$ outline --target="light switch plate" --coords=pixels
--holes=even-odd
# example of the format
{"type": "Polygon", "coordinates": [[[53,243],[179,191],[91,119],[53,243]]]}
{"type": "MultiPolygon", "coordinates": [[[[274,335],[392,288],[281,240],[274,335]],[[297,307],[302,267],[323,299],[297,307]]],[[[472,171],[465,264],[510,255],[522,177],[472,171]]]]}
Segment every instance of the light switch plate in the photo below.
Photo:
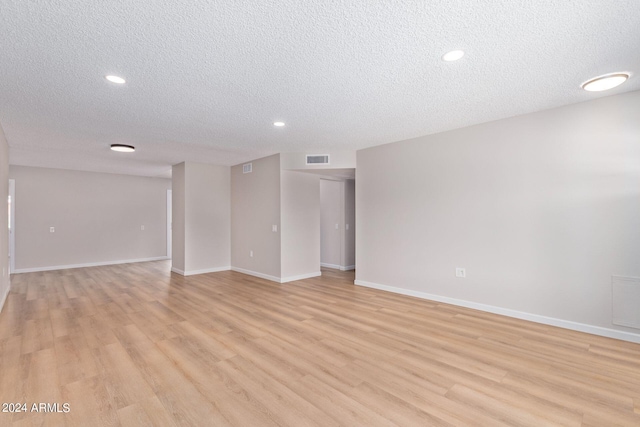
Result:
{"type": "Polygon", "coordinates": [[[456,273],[456,277],[463,278],[467,277],[466,276],[466,272],[465,268],[456,268],[455,273],[456,273]]]}
{"type": "Polygon", "coordinates": [[[55,227],[50,227],[50,233],[54,233],[55,231],[55,227]]]}

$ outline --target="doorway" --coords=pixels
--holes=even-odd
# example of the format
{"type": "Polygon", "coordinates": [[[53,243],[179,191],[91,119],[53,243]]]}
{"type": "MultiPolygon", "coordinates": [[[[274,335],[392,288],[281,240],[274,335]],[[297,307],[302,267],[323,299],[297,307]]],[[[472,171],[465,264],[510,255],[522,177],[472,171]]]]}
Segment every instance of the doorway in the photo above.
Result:
{"type": "Polygon", "coordinates": [[[167,190],[166,204],[166,208],[167,212],[166,215],[167,221],[166,230],[167,254],[167,258],[172,259],[172,190],[167,190]]]}
{"type": "Polygon", "coordinates": [[[321,266],[336,269],[343,271],[355,269],[355,181],[351,179],[328,179],[323,177],[320,181],[320,194],[321,216],[320,220],[321,242],[321,266]]]}
{"type": "Polygon", "coordinates": [[[15,179],[9,179],[8,211],[8,220],[9,242],[9,274],[12,274],[15,270],[15,179]]]}

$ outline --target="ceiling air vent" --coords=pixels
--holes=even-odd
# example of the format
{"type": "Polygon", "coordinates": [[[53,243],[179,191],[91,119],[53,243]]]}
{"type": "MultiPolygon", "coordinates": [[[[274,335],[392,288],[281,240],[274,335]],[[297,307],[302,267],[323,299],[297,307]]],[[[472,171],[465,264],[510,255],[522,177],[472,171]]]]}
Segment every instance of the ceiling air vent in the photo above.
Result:
{"type": "Polygon", "coordinates": [[[243,172],[244,174],[253,172],[252,171],[252,163],[248,163],[243,165],[243,172]]]}
{"type": "Polygon", "coordinates": [[[306,158],[306,164],[308,165],[325,164],[329,164],[329,156],[328,154],[326,155],[307,155],[306,158]]]}

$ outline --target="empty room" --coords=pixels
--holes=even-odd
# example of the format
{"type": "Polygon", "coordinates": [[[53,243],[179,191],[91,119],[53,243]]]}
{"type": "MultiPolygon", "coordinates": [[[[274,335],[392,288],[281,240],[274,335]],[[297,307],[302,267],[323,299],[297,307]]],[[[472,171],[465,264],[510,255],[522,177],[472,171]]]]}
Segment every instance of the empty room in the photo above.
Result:
{"type": "Polygon", "coordinates": [[[640,4],[637,0],[525,1],[483,0],[303,1],[115,1],[103,2],[0,0],[0,200],[0,267],[0,426],[407,426],[640,426],[640,4]]]}

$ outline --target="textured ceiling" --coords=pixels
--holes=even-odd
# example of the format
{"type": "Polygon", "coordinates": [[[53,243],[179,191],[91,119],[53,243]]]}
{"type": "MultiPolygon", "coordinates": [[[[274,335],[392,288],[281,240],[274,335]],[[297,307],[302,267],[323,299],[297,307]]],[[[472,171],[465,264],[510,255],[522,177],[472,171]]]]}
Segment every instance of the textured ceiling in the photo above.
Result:
{"type": "Polygon", "coordinates": [[[605,93],[587,93],[578,86],[592,76],[615,71],[640,72],[640,2],[636,0],[506,0],[482,1],[452,0],[334,1],[326,0],[236,1],[163,0],[57,1],[0,0],[0,120],[10,145],[10,163],[15,164],[156,176],[166,174],[171,165],[185,160],[230,165],[278,152],[317,152],[358,149],[628,91],[640,89],[640,78],[634,75],[625,85],[605,93]],[[463,49],[467,54],[459,62],[445,63],[439,57],[452,49],[463,49]],[[136,153],[127,155],[107,150],[111,142],[136,145],[136,153]],[[102,78],[109,73],[127,78],[127,84],[119,87],[102,78]],[[286,121],[284,129],[271,126],[274,120],[286,121]]]}

